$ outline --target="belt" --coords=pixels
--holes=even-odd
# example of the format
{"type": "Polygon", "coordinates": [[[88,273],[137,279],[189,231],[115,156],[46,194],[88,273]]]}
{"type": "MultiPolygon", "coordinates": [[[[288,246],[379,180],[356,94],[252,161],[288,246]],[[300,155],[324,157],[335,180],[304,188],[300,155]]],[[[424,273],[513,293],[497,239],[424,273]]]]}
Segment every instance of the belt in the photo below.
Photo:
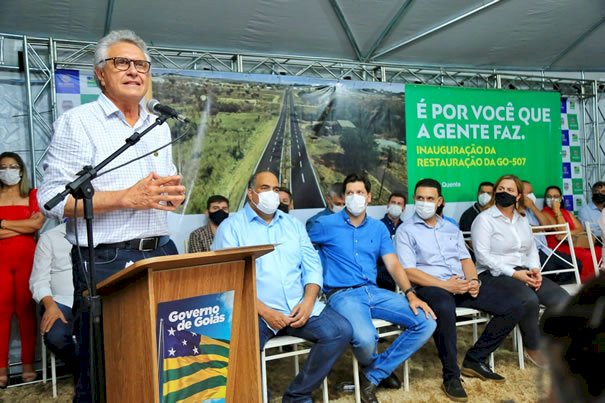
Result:
{"type": "Polygon", "coordinates": [[[156,237],[151,237],[134,239],[115,243],[104,244],[100,244],[94,249],[131,249],[141,251],[151,251],[163,246],[170,241],[170,236],[158,236],[156,237]]]}
{"type": "Polygon", "coordinates": [[[331,289],[327,294],[326,292],[326,298],[328,299],[334,294],[339,291],[343,290],[354,289],[362,287],[368,284],[361,284],[363,285],[359,285],[348,287],[335,288],[331,289]]]}

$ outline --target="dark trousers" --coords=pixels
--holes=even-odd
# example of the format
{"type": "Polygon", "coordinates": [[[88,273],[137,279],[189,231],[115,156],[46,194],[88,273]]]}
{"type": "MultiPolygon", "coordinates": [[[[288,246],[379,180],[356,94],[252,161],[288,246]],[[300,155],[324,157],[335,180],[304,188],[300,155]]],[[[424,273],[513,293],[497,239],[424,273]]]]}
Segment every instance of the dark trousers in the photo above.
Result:
{"type": "MultiPolygon", "coordinates": [[[[320,315],[311,317],[303,327],[299,328],[285,327],[278,332],[276,336],[287,335],[303,338],[314,343],[302,369],[290,384],[283,397],[283,402],[312,403],[312,392],[319,387],[323,380],[328,374],[336,361],[348,346],[352,336],[352,329],[347,319],[343,317],[335,311],[326,306],[320,315]]],[[[260,346],[262,351],[267,341],[276,335],[267,325],[265,321],[259,318],[259,326],[260,346]]]]}
{"type": "Polygon", "coordinates": [[[567,301],[569,294],[557,284],[551,280],[543,277],[542,284],[538,291],[511,277],[505,275],[501,275],[497,277],[492,276],[487,270],[478,275],[482,282],[482,289],[487,284],[499,289],[500,295],[492,297],[495,304],[503,304],[507,301],[511,300],[520,301],[523,305],[523,312],[520,321],[518,323],[523,337],[524,346],[528,349],[535,350],[540,347],[539,313],[540,305],[550,308],[555,307],[567,301]]]}
{"type": "MultiPolygon", "coordinates": [[[[76,346],[73,337],[73,323],[72,308],[63,304],[57,303],[58,308],[60,309],[67,322],[67,324],[57,319],[49,331],[43,335],[43,339],[46,346],[55,356],[65,363],[76,379],[77,377],[78,365],[76,358],[76,346]]],[[[41,314],[44,314],[45,310],[44,306],[41,306],[41,314]]]]}
{"type": "Polygon", "coordinates": [[[466,359],[477,362],[484,362],[491,352],[495,351],[520,320],[524,311],[523,301],[512,298],[494,282],[482,280],[483,284],[476,299],[467,294],[455,295],[444,289],[437,287],[417,287],[417,295],[431,306],[437,317],[437,327],[433,336],[442,364],[444,381],[460,378],[460,371],[457,361],[456,307],[463,307],[476,309],[488,313],[493,316],[476,342],[466,354],[466,359]]]}
{"type": "MultiPolygon", "coordinates": [[[[74,319],[74,332],[77,342],[77,356],[79,363],[79,373],[75,385],[75,396],[74,401],[81,402],[92,402],[90,378],[90,317],[87,300],[82,296],[82,292],[87,289],[86,284],[87,275],[83,267],[77,247],[73,247],[71,254],[73,267],[74,297],[73,313],[74,319]]],[[[100,247],[94,249],[96,271],[95,276],[96,284],[125,268],[127,263],[134,262],[147,258],[179,254],[173,242],[169,241],[168,243],[154,250],[145,252],[131,249],[123,249],[100,247]]],[[[82,259],[88,261],[88,248],[80,248],[82,259]]],[[[98,372],[105,373],[102,363],[97,363],[98,372]]],[[[102,340],[95,340],[95,342],[102,346],[102,340]]],[[[98,388],[104,388],[104,385],[99,385],[98,388]]]]}

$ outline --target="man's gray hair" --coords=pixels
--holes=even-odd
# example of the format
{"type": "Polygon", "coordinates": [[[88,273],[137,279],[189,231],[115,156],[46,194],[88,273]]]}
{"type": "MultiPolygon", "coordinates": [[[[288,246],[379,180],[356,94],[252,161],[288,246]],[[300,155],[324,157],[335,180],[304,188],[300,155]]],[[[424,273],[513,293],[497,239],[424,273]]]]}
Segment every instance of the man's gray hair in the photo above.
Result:
{"type": "Polygon", "coordinates": [[[327,192],[327,196],[332,197],[338,197],[342,198],[344,196],[343,191],[342,182],[338,182],[333,184],[329,187],[327,192]]]}
{"type": "MultiPolygon", "coordinates": [[[[137,35],[132,30],[117,30],[111,32],[99,40],[96,47],[94,57],[94,67],[103,68],[108,57],[108,48],[115,44],[122,42],[128,42],[138,47],[144,53],[146,61],[150,61],[146,43],[137,35]]],[[[102,87],[95,73],[94,78],[100,88],[102,87]]]]}

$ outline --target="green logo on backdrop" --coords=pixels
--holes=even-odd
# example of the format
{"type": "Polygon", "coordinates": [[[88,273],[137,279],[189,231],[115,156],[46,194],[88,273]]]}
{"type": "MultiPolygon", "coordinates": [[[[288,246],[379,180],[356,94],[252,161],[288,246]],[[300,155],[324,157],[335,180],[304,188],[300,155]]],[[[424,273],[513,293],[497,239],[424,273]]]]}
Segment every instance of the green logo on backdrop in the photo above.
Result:
{"type": "Polygon", "coordinates": [[[500,175],[513,174],[531,181],[535,189],[543,189],[549,185],[562,183],[560,94],[552,92],[541,92],[475,89],[427,86],[421,85],[406,85],[406,134],[408,165],[408,182],[411,189],[419,179],[430,177],[442,183],[446,201],[468,201],[476,199],[476,186],[483,181],[495,181],[500,175]]]}
{"type": "Polygon", "coordinates": [[[581,147],[577,146],[571,146],[570,149],[570,161],[573,162],[581,162],[581,147]]]}
{"type": "Polygon", "coordinates": [[[577,115],[573,114],[569,114],[567,115],[568,121],[568,128],[571,130],[577,130],[579,129],[577,115]]]}
{"type": "Polygon", "coordinates": [[[572,180],[572,193],[575,195],[584,193],[583,192],[583,179],[575,178],[573,179],[572,180]]]}

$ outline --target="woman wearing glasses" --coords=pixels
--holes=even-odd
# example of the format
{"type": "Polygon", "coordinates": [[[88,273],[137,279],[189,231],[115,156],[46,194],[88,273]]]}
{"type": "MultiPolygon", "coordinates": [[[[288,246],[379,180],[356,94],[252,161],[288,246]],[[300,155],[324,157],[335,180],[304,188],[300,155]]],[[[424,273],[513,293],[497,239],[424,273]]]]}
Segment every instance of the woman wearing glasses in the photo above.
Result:
{"type": "Polygon", "coordinates": [[[0,320],[0,388],[6,388],[9,382],[8,371],[8,352],[11,320],[14,313],[17,316],[21,341],[22,378],[24,382],[31,382],[37,377],[33,366],[36,338],[36,323],[35,304],[29,289],[29,283],[36,243],[35,236],[45,220],[40,212],[36,198],[36,190],[30,187],[26,169],[23,161],[19,155],[11,152],[0,153],[0,320]]]}
{"type": "MultiPolygon", "coordinates": [[[[595,275],[594,265],[589,247],[588,240],[581,222],[577,219],[573,213],[565,209],[561,189],[557,186],[548,186],[545,191],[543,211],[553,218],[555,224],[563,224],[568,223],[571,233],[574,246],[574,250],[577,260],[581,261],[582,267],[580,274],[582,282],[586,282],[595,275]]],[[[549,235],[547,239],[548,246],[553,249],[555,248],[564,235],[549,235]]],[[[568,244],[562,244],[557,250],[563,253],[570,254],[570,249],[568,244]]],[[[602,248],[595,245],[595,252],[597,257],[597,261],[601,260],[602,248]]]]}

